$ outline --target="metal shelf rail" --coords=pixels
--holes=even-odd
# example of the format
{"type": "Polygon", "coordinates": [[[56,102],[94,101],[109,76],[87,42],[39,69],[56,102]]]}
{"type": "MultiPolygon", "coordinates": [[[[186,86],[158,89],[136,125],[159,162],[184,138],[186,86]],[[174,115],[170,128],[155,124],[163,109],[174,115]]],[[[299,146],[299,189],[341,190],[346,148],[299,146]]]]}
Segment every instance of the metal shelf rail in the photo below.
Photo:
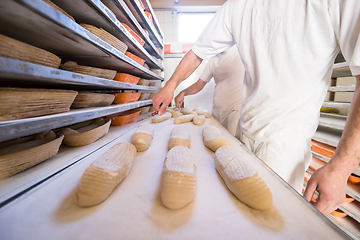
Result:
{"type": "Polygon", "coordinates": [[[105,116],[148,105],[152,104],[152,100],[145,100],[124,104],[113,105],[106,107],[101,107],[72,110],[68,112],[56,114],[37,117],[16,120],[0,122],[0,142],[37,133],[44,131],[62,127],[80,122],[105,116]]]}
{"type": "Polygon", "coordinates": [[[130,52],[145,60],[149,67],[159,69],[163,69],[161,65],[143,48],[140,44],[125,28],[109,9],[99,0],[80,0],[76,1],[66,0],[53,0],[53,2],[75,18],[77,22],[90,24],[104,29],[119,39],[127,45],[130,52]]]}
{"type": "Polygon", "coordinates": [[[111,46],[86,30],[66,16],[41,0],[4,0],[0,2],[0,31],[6,35],[49,51],[57,55],[63,59],[76,61],[80,64],[85,65],[105,68],[127,73],[148,79],[157,80],[164,80],[162,78],[134,61],[111,46]]]}
{"type": "Polygon", "coordinates": [[[148,92],[157,92],[160,88],[130,84],[91,76],[48,67],[22,61],[0,57],[0,83],[5,84],[30,85],[35,86],[39,85],[43,87],[45,86],[52,87],[65,87],[73,89],[98,89],[96,90],[105,89],[117,89],[138,90],[148,92]]]}
{"type": "Polygon", "coordinates": [[[162,48],[163,48],[163,41],[162,39],[153,25],[148,21],[144,11],[142,9],[139,5],[139,2],[136,0],[124,0],[127,5],[135,17],[142,27],[149,31],[150,35],[150,39],[154,42],[155,46],[162,48]]]}
{"type": "MultiPolygon", "coordinates": [[[[146,34],[144,30],[132,13],[123,0],[103,0],[102,2],[114,13],[119,21],[126,24],[127,25],[146,42],[144,46],[147,51],[155,56],[160,59],[163,59],[160,53],[150,38],[148,34],[146,34]]],[[[160,46],[161,49],[164,46],[160,46]]]]}

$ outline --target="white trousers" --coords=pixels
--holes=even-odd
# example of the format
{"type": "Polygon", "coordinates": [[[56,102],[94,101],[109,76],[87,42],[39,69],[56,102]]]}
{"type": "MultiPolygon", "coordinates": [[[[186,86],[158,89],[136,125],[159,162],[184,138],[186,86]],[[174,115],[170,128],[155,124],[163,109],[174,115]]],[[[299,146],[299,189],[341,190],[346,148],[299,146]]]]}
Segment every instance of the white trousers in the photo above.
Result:
{"type": "Polygon", "coordinates": [[[251,151],[260,159],[266,164],[298,192],[301,193],[304,179],[305,172],[309,166],[312,157],[311,154],[311,139],[284,140],[280,141],[272,142],[261,142],[255,141],[249,138],[242,134],[242,141],[249,150],[251,151]]]}
{"type": "Polygon", "coordinates": [[[219,111],[215,108],[213,108],[212,113],[213,117],[221,124],[233,135],[238,139],[240,139],[240,111],[238,110],[223,111],[219,111]]]}

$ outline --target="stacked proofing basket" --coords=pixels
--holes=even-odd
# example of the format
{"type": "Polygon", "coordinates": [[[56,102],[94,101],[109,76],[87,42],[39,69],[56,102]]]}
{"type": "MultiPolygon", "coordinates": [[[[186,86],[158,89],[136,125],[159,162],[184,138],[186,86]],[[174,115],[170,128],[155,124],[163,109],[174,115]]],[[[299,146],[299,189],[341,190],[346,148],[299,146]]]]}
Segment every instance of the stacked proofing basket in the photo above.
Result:
{"type": "Polygon", "coordinates": [[[22,42],[8,37],[0,34],[0,56],[3,57],[10,58],[33,63],[50,67],[55,68],[59,68],[61,61],[61,59],[55,55],[49,52],[22,42]]]}
{"type": "Polygon", "coordinates": [[[103,29],[102,28],[98,28],[88,24],[80,24],[81,26],[110,45],[115,48],[119,51],[124,54],[127,50],[128,49],[127,45],[103,29]]]}

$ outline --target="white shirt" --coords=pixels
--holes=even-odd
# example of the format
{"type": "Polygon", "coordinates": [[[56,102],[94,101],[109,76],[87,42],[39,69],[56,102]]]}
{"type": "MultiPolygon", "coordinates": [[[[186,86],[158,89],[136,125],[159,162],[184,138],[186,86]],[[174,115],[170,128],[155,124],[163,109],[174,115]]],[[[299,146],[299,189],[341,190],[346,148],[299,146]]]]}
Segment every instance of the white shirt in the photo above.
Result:
{"type": "Polygon", "coordinates": [[[341,50],[354,76],[360,74],[360,40],[359,36],[360,28],[360,0],[228,0],[217,13],[194,45],[193,52],[201,58],[207,59],[227,49],[236,43],[246,70],[243,88],[243,102],[241,116],[242,132],[249,138],[263,142],[280,139],[285,140],[291,138],[311,138],[316,131],[320,108],[329,85],[334,59],[341,50]]]}
{"type": "Polygon", "coordinates": [[[208,83],[214,76],[215,86],[213,101],[213,107],[219,111],[229,111],[236,110],[240,111],[241,105],[242,90],[242,86],[244,74],[244,67],[241,61],[236,45],[222,53],[220,53],[210,59],[205,67],[200,79],[208,83]]]}

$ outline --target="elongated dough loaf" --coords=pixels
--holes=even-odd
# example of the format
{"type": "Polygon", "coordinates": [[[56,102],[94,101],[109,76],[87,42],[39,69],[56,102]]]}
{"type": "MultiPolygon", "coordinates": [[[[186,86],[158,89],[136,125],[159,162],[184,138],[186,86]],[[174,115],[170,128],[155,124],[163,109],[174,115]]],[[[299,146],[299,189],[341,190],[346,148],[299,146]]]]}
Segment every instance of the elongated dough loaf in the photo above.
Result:
{"type": "Polygon", "coordinates": [[[96,205],[107,199],[110,195],[115,187],[125,179],[130,170],[136,155],[136,148],[130,143],[123,142],[116,144],[112,147],[86,169],[80,180],[78,188],[74,200],[77,205],[81,207],[88,207],[96,205]]]}
{"type": "Polygon", "coordinates": [[[160,116],[158,115],[154,116],[152,119],[152,123],[159,123],[167,120],[171,118],[172,116],[173,115],[169,112],[165,112],[164,114],[160,116]]]}
{"type": "Polygon", "coordinates": [[[162,202],[167,208],[172,209],[179,209],[184,207],[190,203],[194,199],[195,195],[196,187],[196,160],[190,149],[186,147],[182,146],[176,146],[169,151],[164,162],[162,174],[161,189],[161,198],[162,202]]]}
{"type": "Polygon", "coordinates": [[[229,141],[224,137],[222,135],[220,130],[213,126],[209,126],[211,125],[204,127],[203,132],[202,130],[203,139],[205,146],[206,146],[213,151],[216,152],[217,149],[224,146],[229,146],[231,145],[229,141]]]}
{"type": "Polygon", "coordinates": [[[193,123],[196,125],[203,125],[205,122],[205,116],[203,115],[197,115],[199,116],[195,116],[193,119],[193,123]]]}
{"type": "Polygon", "coordinates": [[[172,118],[179,118],[177,117],[184,115],[179,111],[173,111],[171,112],[172,114],[172,118]]]}
{"type": "Polygon", "coordinates": [[[197,116],[197,113],[188,108],[182,108],[180,111],[181,113],[185,115],[192,114],[196,114],[197,116]]]}
{"type": "Polygon", "coordinates": [[[211,114],[205,110],[197,108],[193,109],[193,111],[197,113],[199,115],[203,115],[207,118],[211,118],[211,114]]]}
{"type": "Polygon", "coordinates": [[[269,209],[272,205],[272,195],[270,190],[267,185],[254,169],[245,161],[241,159],[241,155],[237,150],[230,146],[225,146],[218,149],[215,153],[214,159],[216,168],[219,173],[232,193],[242,202],[255,209],[260,210],[265,210],[269,209]]]}
{"type": "Polygon", "coordinates": [[[138,127],[132,137],[131,142],[136,148],[138,152],[141,152],[147,150],[151,144],[154,134],[154,130],[151,124],[145,123],[144,123],[139,126],[138,127]]]}
{"type": "Polygon", "coordinates": [[[181,126],[176,126],[178,127],[173,128],[172,133],[171,131],[170,138],[168,147],[169,151],[170,149],[176,146],[184,146],[190,148],[190,143],[191,143],[189,131],[185,127],[181,126]]]}
{"type": "Polygon", "coordinates": [[[188,114],[190,115],[186,115],[180,116],[174,119],[174,124],[179,124],[191,122],[195,116],[198,116],[194,114],[188,114]]]}

